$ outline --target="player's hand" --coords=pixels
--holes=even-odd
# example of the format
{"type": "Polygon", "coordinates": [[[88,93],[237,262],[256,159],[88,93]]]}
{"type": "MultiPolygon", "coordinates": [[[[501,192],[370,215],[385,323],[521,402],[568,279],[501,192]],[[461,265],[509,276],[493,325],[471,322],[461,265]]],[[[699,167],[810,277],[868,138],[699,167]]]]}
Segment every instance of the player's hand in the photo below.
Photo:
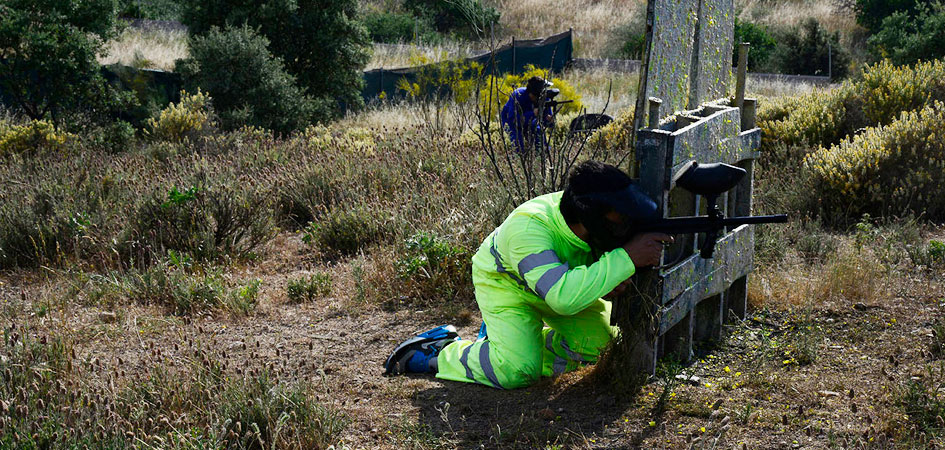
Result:
{"type": "Polygon", "coordinates": [[[633,263],[635,267],[645,267],[659,264],[664,244],[670,243],[674,242],[674,238],[668,234],[654,232],[648,233],[638,234],[623,246],[633,263]]]}

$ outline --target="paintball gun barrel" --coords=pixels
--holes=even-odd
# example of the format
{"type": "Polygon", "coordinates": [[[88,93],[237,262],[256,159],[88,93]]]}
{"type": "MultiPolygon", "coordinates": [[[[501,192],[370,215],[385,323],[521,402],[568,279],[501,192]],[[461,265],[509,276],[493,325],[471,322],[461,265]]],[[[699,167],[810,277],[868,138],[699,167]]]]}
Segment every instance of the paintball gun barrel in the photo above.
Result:
{"type": "Polygon", "coordinates": [[[701,216],[677,217],[635,222],[630,224],[630,229],[633,233],[650,232],[662,232],[668,234],[684,234],[705,233],[705,239],[700,251],[700,256],[707,259],[712,258],[719,233],[724,229],[731,229],[746,224],[785,223],[788,219],[785,214],[754,216],[725,217],[717,204],[718,196],[735,187],[747,172],[741,168],[722,163],[702,164],[693,161],[678,171],[674,179],[676,185],[705,198],[707,203],[707,215],[701,216]]]}
{"type": "Polygon", "coordinates": [[[553,109],[561,105],[574,102],[572,100],[565,100],[561,101],[555,100],[555,97],[560,94],[560,90],[556,88],[546,88],[542,93],[539,103],[545,107],[549,107],[553,109]]]}

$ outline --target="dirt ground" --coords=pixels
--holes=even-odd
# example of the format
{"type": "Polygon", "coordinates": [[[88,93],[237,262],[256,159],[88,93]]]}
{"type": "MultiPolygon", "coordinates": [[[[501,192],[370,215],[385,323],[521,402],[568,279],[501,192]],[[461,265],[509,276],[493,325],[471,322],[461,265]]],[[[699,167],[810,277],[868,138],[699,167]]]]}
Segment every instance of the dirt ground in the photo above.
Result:
{"type": "MultiPolygon", "coordinates": [[[[77,344],[79,360],[99,359],[101,371],[118,371],[128,383],[155,365],[180,366],[197,347],[207,349],[230,372],[241,374],[269,367],[281,379],[311,383],[320,401],[343,412],[349,421],[337,447],[368,448],[886,448],[932,446],[936,436],[915,431],[898,403],[908,382],[943,378],[942,364],[928,350],[935,337],[934,326],[945,314],[945,277],[899,277],[906,282],[872,304],[854,301],[829,302],[809,309],[768,306],[754,309],[747,321],[727,327],[725,343],[701,350],[694,363],[683,369],[678,378],[655,377],[634,396],[619,396],[603,383],[592,383],[590,367],[526,389],[507,391],[419,376],[383,377],[381,364],[400,340],[451,319],[411,307],[394,310],[354,304],[344,297],[345,286],[337,286],[332,297],[305,304],[289,304],[285,294],[286,279],[314,268],[295,236],[279,236],[264,259],[241,269],[237,275],[261,278],[260,307],[248,318],[234,318],[224,314],[187,319],[170,316],[156,307],[128,306],[110,311],[76,302],[63,303],[39,317],[35,305],[69,287],[65,277],[48,269],[2,275],[0,290],[9,317],[28,318],[38,330],[71,335],[77,344]],[[661,396],[666,410],[656,414],[661,396]]],[[[479,327],[479,313],[469,312],[458,317],[460,336],[474,337],[479,327]]]]}

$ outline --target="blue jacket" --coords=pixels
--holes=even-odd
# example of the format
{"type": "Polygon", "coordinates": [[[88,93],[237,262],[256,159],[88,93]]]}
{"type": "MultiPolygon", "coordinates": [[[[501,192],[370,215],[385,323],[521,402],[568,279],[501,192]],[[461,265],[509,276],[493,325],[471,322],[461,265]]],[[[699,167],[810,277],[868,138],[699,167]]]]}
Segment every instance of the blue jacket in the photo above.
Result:
{"type": "MultiPolygon", "coordinates": [[[[532,132],[536,132],[540,130],[540,126],[539,122],[535,116],[534,110],[535,106],[527,93],[526,88],[522,87],[514,90],[502,110],[500,117],[503,128],[507,129],[510,134],[511,139],[520,149],[524,147],[524,134],[532,132]]],[[[545,107],[545,115],[551,115],[552,111],[550,107],[545,107]]]]}

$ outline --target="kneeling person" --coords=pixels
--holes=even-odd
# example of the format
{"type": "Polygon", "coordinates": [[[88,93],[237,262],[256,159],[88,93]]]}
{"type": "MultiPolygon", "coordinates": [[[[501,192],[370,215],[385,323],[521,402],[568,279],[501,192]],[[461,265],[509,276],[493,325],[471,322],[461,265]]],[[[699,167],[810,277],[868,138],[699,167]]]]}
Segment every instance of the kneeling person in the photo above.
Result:
{"type": "Polygon", "coordinates": [[[385,363],[387,374],[411,372],[435,373],[437,378],[477,383],[505,389],[529,386],[540,378],[572,370],[583,364],[596,362],[600,352],[614,336],[615,330],[609,325],[610,303],[601,298],[609,293],[622,290],[637,268],[657,264],[665,242],[671,242],[673,237],[660,233],[648,233],[635,236],[627,243],[623,238],[628,220],[655,217],[656,205],[618,168],[589,160],[573,170],[564,191],[540,196],[520,205],[483,243],[473,258],[472,272],[476,298],[484,322],[477,341],[461,340],[452,326],[439,327],[406,341],[397,348],[385,363]]]}

